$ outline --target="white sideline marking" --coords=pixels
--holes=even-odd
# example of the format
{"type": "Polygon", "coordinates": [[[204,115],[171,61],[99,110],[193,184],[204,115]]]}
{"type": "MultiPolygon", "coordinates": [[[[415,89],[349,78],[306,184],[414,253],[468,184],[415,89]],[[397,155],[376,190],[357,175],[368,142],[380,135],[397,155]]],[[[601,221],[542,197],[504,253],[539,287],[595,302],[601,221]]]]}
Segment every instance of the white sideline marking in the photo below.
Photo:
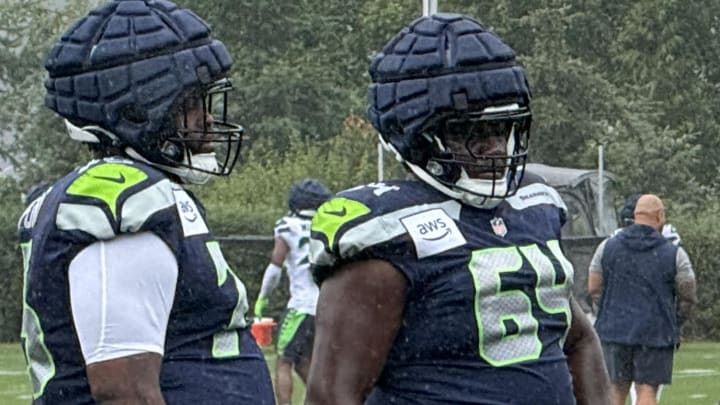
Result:
{"type": "Polygon", "coordinates": [[[676,371],[675,377],[681,378],[692,377],[704,377],[711,376],[720,375],[720,371],[712,369],[684,369],[676,371]]]}
{"type": "Polygon", "coordinates": [[[0,376],[5,375],[24,375],[25,373],[24,371],[6,370],[4,370],[0,369],[0,376]]]}
{"type": "Polygon", "coordinates": [[[684,369],[682,370],[677,371],[682,374],[712,374],[717,373],[719,372],[713,369],[684,369]]]}

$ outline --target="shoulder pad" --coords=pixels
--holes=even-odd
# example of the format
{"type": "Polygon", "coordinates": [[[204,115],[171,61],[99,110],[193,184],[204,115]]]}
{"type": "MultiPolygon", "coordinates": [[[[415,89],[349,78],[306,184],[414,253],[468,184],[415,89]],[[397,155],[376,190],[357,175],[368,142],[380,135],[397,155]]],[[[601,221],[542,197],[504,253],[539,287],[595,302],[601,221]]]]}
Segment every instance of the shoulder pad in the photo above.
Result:
{"type": "Polygon", "coordinates": [[[504,200],[516,210],[520,210],[540,205],[553,205],[567,213],[567,207],[557,190],[545,183],[543,179],[533,174],[530,179],[523,179],[522,185],[518,190],[516,194],[504,200]]]}
{"type": "Polygon", "coordinates": [[[358,254],[408,232],[402,220],[416,214],[435,209],[441,209],[454,220],[460,218],[461,204],[457,201],[443,195],[421,183],[409,181],[385,185],[379,188],[382,192],[376,194],[377,186],[364,186],[342,192],[321,206],[313,219],[311,228],[310,259],[316,269],[332,266],[345,261],[352,261],[358,254]],[[387,186],[396,188],[392,194],[385,191],[387,186]]]}
{"type": "Polygon", "coordinates": [[[59,204],[56,219],[57,228],[63,230],[78,230],[86,232],[100,240],[112,238],[119,233],[137,231],[148,218],[159,211],[175,204],[173,192],[173,184],[162,172],[143,164],[128,160],[108,159],[95,162],[79,170],[66,187],[65,196],[59,204]]]}
{"type": "Polygon", "coordinates": [[[538,183],[547,184],[546,180],[541,176],[538,174],[531,172],[526,169],[524,173],[522,181],[519,187],[523,187],[532,184],[538,183]]]}
{"type": "Polygon", "coordinates": [[[294,228],[296,228],[298,223],[300,219],[299,218],[287,215],[283,217],[276,222],[274,226],[274,236],[276,237],[281,234],[285,234],[292,233],[294,228]]]}

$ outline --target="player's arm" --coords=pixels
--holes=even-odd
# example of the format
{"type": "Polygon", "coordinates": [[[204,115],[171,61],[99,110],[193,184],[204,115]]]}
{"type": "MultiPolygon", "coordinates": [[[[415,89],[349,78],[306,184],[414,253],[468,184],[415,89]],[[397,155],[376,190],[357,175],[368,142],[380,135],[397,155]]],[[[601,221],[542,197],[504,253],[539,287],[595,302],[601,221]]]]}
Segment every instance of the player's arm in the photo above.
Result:
{"type": "Polygon", "coordinates": [[[113,240],[95,243],[85,248],[73,260],[68,271],[71,307],[74,324],[86,365],[86,371],[92,394],[96,401],[103,404],[164,404],[160,386],[160,372],[167,325],[174,298],[178,272],[177,260],[168,246],[151,232],[117,237],[113,240]]]}
{"type": "Polygon", "coordinates": [[[159,385],[159,378],[162,359],[161,355],[154,353],[144,353],[87,365],[86,370],[93,398],[99,403],[105,405],[129,405],[142,404],[153,405],[165,404],[159,385]]]}
{"type": "Polygon", "coordinates": [[[564,348],[567,357],[567,361],[573,378],[573,387],[576,400],[578,405],[605,405],[610,403],[610,384],[599,340],[589,320],[572,297],[570,300],[572,319],[571,325],[564,348]]]}
{"type": "Polygon", "coordinates": [[[603,289],[602,260],[606,239],[598,246],[591,260],[588,271],[588,292],[593,300],[593,304],[597,305],[602,294],[603,289]]]}
{"type": "Polygon", "coordinates": [[[388,262],[376,260],[370,260],[344,265],[322,283],[318,302],[313,357],[308,380],[306,405],[362,404],[377,380],[384,366],[388,352],[401,325],[407,286],[407,282],[403,275],[388,262]]]}
{"type": "Polygon", "coordinates": [[[270,262],[264,272],[260,291],[254,306],[254,315],[261,319],[264,309],[268,303],[268,297],[279,284],[282,273],[282,266],[290,250],[288,243],[280,236],[274,237],[274,245],[270,262]]]}
{"type": "Polygon", "coordinates": [[[686,252],[682,247],[678,247],[676,258],[676,268],[675,287],[677,294],[678,306],[678,310],[681,323],[689,318],[697,301],[696,290],[696,281],[694,272],[689,258],[686,252]]]}

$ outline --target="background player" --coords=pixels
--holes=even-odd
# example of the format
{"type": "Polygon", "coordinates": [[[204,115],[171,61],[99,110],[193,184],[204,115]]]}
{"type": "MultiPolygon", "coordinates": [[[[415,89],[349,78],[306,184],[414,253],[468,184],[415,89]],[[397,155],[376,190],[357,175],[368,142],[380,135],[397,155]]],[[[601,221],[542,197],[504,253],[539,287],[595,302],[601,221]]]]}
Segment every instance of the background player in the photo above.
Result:
{"type": "Polygon", "coordinates": [[[276,222],[274,230],[274,246],[270,262],[264,273],[261,289],[254,307],[255,317],[261,318],[271,292],[279,285],[283,265],[287,271],[290,287],[290,298],[280,323],[277,341],[277,362],[275,386],[278,405],[291,404],[293,385],[292,373],[294,369],[305,384],[312,355],[314,331],[314,320],[319,289],[311,276],[308,246],[310,234],[310,222],[318,207],[332,196],[328,188],[316,179],[304,179],[293,184],[289,189],[288,200],[289,213],[276,222]]]}

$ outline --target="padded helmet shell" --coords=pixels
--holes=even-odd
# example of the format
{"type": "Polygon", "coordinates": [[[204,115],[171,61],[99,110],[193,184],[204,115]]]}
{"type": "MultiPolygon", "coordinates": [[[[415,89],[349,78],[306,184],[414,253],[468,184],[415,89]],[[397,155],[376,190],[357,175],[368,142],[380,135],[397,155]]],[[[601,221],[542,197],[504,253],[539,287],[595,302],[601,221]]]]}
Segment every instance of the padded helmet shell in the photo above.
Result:
{"type": "Polygon", "coordinates": [[[515,52],[494,33],[489,31],[478,22],[464,15],[440,13],[418,18],[396,35],[372,61],[369,70],[373,82],[369,90],[369,117],[372,124],[380,133],[384,141],[392,145],[406,161],[424,167],[429,157],[430,143],[420,133],[432,119],[447,113],[481,110],[486,107],[516,103],[521,106],[529,106],[530,92],[524,70],[516,64],[515,52]]]}
{"type": "Polygon", "coordinates": [[[161,153],[160,148],[165,138],[174,133],[175,125],[172,110],[175,104],[186,92],[211,83],[225,76],[232,64],[231,58],[223,43],[211,37],[208,24],[191,11],[177,7],[174,3],[164,0],[115,0],[94,9],[68,29],[51,49],[44,64],[47,71],[45,105],[70,121],[84,125],[97,125],[115,134],[120,140],[113,140],[113,146],[130,146],[151,162],[164,163],[168,160],[161,153]]]}
{"type": "Polygon", "coordinates": [[[631,225],[634,223],[634,211],[638,200],[642,195],[641,193],[636,193],[629,196],[624,203],[623,207],[620,212],[620,217],[623,227],[631,225]]]}
{"type": "Polygon", "coordinates": [[[288,195],[288,206],[291,211],[296,214],[303,210],[316,210],[319,206],[330,198],[332,194],[326,186],[318,180],[307,178],[294,183],[290,188],[288,195]]]}

